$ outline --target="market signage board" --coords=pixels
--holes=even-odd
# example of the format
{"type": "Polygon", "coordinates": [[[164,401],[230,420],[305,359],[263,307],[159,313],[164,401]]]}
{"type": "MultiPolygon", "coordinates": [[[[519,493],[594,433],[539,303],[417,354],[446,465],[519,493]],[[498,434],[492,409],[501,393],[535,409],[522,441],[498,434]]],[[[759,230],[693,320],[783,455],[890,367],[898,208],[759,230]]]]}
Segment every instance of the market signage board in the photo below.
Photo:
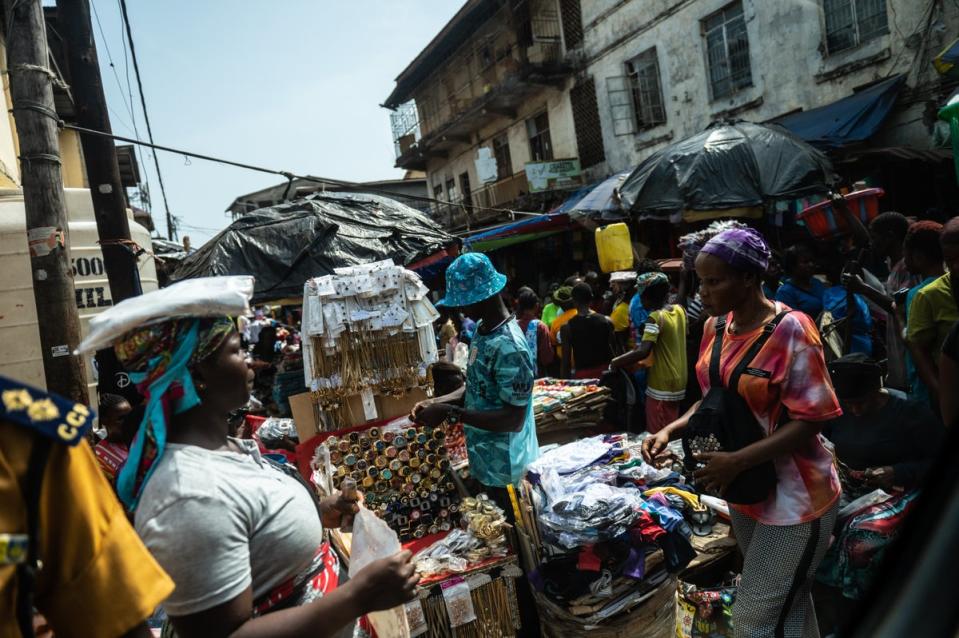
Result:
{"type": "Polygon", "coordinates": [[[530,192],[541,192],[545,191],[578,187],[583,185],[583,176],[578,158],[573,158],[542,162],[530,162],[525,165],[525,171],[527,178],[530,192]]]}

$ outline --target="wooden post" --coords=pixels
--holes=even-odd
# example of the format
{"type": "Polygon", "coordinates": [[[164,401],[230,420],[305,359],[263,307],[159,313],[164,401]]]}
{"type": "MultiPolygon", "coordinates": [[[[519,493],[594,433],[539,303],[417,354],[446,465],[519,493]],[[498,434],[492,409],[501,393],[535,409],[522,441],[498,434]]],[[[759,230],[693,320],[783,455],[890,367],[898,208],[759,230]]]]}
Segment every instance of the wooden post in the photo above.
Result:
{"type": "MultiPolygon", "coordinates": [[[[125,192],[122,186],[114,141],[107,136],[80,135],[100,243],[113,304],[141,293],[136,255],[130,243],[131,237],[126,209],[127,203],[125,192]]],[[[79,126],[107,133],[112,133],[92,29],[89,0],[57,0],[58,29],[65,39],[71,89],[76,107],[76,119],[79,126]]]]}
{"type": "Polygon", "coordinates": [[[53,92],[54,75],[48,68],[48,50],[41,0],[3,0],[7,31],[7,59],[14,116],[18,134],[27,234],[30,250],[32,281],[40,331],[40,337],[47,389],[79,402],[88,403],[82,359],[72,353],[79,344],[80,328],[71,269],[67,251],[68,231],[64,199],[53,92]]]}

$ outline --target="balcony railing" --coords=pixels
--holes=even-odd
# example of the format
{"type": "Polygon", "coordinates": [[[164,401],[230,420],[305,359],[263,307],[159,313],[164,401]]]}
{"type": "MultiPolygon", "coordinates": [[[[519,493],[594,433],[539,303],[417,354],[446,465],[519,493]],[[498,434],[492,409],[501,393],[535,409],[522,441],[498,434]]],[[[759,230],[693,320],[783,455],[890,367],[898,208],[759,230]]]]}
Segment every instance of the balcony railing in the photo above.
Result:
{"type": "Polygon", "coordinates": [[[524,28],[527,32],[526,43],[521,43],[518,35],[504,24],[498,29],[475,36],[463,45],[445,64],[423,83],[424,89],[418,92],[415,101],[411,101],[398,108],[391,116],[396,156],[400,157],[422,138],[426,138],[471,109],[503,87],[516,86],[528,75],[536,73],[561,73],[566,66],[562,46],[561,25],[558,13],[554,11],[542,11],[530,19],[524,28]]]}
{"type": "Polygon", "coordinates": [[[528,185],[525,170],[511,176],[471,191],[468,206],[464,206],[464,200],[461,196],[457,197],[449,204],[434,204],[434,214],[436,221],[451,230],[480,225],[489,220],[500,216],[502,212],[489,209],[501,208],[512,202],[528,191],[528,185]]]}

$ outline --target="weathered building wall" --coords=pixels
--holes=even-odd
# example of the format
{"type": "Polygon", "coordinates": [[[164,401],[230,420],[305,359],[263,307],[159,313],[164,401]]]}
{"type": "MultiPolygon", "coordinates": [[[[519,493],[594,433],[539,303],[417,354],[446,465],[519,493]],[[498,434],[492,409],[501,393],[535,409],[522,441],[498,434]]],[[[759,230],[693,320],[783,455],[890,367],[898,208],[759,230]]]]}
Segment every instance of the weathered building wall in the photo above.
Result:
{"type": "MultiPolygon", "coordinates": [[[[943,10],[926,30],[924,21],[931,2],[920,0],[887,0],[888,32],[856,47],[829,55],[826,51],[822,0],[742,0],[748,38],[752,85],[720,100],[711,98],[702,19],[730,4],[727,0],[594,0],[582,3],[587,72],[595,77],[606,156],[606,173],[628,169],[665,144],[700,131],[716,118],[729,116],[763,122],[799,109],[809,110],[850,95],[858,87],[898,73],[909,73],[908,86],[925,85],[937,78],[929,60],[959,34],[959,10],[954,2],[939,3],[943,10]],[[625,62],[655,46],[667,122],[639,132],[615,135],[606,79],[625,76],[625,62]],[[925,49],[925,63],[921,69],[915,61],[925,49]]],[[[939,96],[917,96],[918,102],[894,112],[876,143],[930,146],[929,128],[921,116],[927,109],[926,100],[939,100],[939,96]]]]}
{"type": "MultiPolygon", "coordinates": [[[[473,135],[471,144],[460,144],[444,158],[433,158],[428,161],[426,169],[429,194],[434,197],[436,185],[442,185],[443,193],[440,199],[447,200],[446,181],[452,178],[456,184],[454,201],[461,201],[463,194],[460,188],[460,174],[467,172],[472,190],[487,186],[480,181],[475,162],[480,147],[492,147],[493,139],[505,133],[509,141],[511,165],[511,174],[518,179],[526,164],[531,161],[530,148],[526,125],[526,120],[544,111],[548,112],[550,136],[555,159],[577,158],[577,150],[568,90],[547,88],[529,98],[517,109],[515,118],[500,117],[480,129],[473,135]]],[[[439,209],[439,222],[448,222],[441,217],[446,212],[439,209]]]]}

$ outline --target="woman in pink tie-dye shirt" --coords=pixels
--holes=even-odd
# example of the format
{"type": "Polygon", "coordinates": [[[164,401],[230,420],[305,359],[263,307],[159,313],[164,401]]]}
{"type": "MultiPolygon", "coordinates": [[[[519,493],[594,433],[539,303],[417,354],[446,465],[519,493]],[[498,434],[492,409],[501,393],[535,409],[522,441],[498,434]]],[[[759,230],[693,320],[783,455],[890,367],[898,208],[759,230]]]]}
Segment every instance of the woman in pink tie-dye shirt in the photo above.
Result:
{"type": "MultiPolygon", "coordinates": [[[[822,423],[842,414],[827,372],[818,331],[808,316],[764,297],[761,278],[769,259],[769,250],[761,236],[751,229],[730,229],[717,235],[705,245],[695,262],[704,310],[714,317],[706,326],[696,370],[704,395],[709,389],[709,363],[714,340],[718,337],[715,317],[726,316],[720,360],[720,376],[726,384],[732,372],[769,323],[781,313],[787,312],[748,367],[736,388],[765,432],[764,438],[737,451],[702,454],[697,459],[707,464],[695,474],[696,481],[712,493],[721,493],[744,470],[772,460],[778,481],[765,501],[751,505],[731,505],[732,525],[745,561],[732,617],[736,636],[755,638],[779,636],[802,638],[819,635],[810,592],[815,572],[825,553],[836,517],[840,488],[838,476],[818,433],[822,423]]],[[[684,415],[644,443],[644,456],[652,458],[685,428],[698,403],[684,415]]]]}

